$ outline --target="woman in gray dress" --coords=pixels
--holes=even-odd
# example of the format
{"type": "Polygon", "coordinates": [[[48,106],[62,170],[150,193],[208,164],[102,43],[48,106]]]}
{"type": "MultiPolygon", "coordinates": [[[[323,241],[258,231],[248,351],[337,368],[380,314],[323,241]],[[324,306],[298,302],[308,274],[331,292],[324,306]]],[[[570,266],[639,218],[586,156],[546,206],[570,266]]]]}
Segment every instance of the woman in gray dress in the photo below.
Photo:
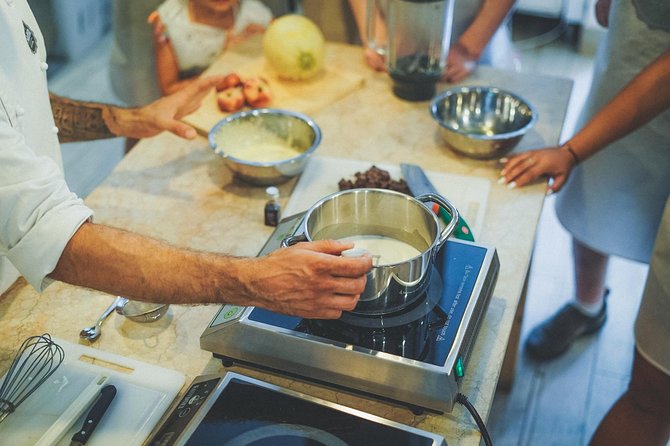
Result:
{"type": "Polygon", "coordinates": [[[662,83],[648,90],[644,102],[634,93],[624,97],[624,112],[615,117],[603,113],[605,107],[636,75],[653,61],[670,50],[670,3],[651,0],[612,0],[599,0],[600,19],[609,29],[606,39],[600,47],[595,66],[594,81],[582,118],[587,125],[561,147],[527,152],[511,157],[501,173],[510,187],[521,186],[542,176],[553,177],[547,192],[559,192],[555,208],[561,222],[573,237],[575,269],[575,299],[531,332],[526,341],[526,350],[533,358],[541,360],[554,358],[566,351],[576,338],[600,330],[606,319],[606,273],[609,256],[614,255],[649,264],[655,238],[666,200],[670,193],[670,110],[660,110],[642,126],[637,125],[642,120],[641,107],[663,98],[670,87],[662,83]],[[632,122],[637,130],[624,132],[632,122]]]}

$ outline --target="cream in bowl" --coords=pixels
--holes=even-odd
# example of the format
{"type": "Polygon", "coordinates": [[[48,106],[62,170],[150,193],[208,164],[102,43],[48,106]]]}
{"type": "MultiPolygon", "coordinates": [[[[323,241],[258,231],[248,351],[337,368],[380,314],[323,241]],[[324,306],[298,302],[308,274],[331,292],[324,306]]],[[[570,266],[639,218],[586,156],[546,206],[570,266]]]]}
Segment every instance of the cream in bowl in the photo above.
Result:
{"type": "Polygon", "coordinates": [[[303,153],[301,149],[294,147],[292,139],[282,137],[263,126],[261,120],[243,121],[232,124],[224,131],[218,132],[215,136],[216,145],[215,153],[227,155],[241,160],[261,163],[282,161],[297,157],[303,153]]]}
{"type": "Polygon", "coordinates": [[[275,185],[286,181],[302,172],[310,155],[319,145],[321,138],[321,132],[318,126],[307,116],[299,113],[276,109],[255,109],[230,115],[215,125],[209,133],[209,142],[215,153],[220,154],[235,175],[248,182],[259,185],[275,185]]]}

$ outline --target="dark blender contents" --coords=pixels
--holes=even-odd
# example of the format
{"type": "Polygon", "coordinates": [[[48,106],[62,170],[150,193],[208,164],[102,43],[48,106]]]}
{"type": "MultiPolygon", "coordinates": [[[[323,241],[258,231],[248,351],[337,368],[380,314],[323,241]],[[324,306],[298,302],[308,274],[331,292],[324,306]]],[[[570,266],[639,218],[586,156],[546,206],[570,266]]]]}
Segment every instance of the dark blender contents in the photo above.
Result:
{"type": "Polygon", "coordinates": [[[353,181],[349,179],[341,179],[338,184],[340,190],[344,190],[360,188],[374,188],[387,189],[411,195],[411,193],[407,184],[404,179],[396,180],[392,179],[388,171],[379,168],[373,165],[371,168],[363,172],[356,172],[353,181]]]}
{"type": "Polygon", "coordinates": [[[435,94],[436,84],[440,79],[441,75],[441,68],[438,63],[427,55],[423,54],[412,54],[398,58],[395,68],[391,69],[389,74],[394,81],[393,91],[398,97],[408,100],[417,101],[430,99],[435,94]]]}

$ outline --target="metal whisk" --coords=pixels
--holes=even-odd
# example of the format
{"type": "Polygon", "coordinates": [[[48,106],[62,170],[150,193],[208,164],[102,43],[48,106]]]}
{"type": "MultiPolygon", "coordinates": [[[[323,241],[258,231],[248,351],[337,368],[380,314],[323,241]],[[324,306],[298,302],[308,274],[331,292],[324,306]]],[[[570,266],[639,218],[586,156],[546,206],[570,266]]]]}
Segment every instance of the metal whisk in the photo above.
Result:
{"type": "Polygon", "coordinates": [[[16,355],[0,387],[0,423],[11,413],[45,381],[62,363],[65,355],[63,348],[54,342],[49,334],[47,333],[42,335],[29,337],[24,341],[16,355]]]}

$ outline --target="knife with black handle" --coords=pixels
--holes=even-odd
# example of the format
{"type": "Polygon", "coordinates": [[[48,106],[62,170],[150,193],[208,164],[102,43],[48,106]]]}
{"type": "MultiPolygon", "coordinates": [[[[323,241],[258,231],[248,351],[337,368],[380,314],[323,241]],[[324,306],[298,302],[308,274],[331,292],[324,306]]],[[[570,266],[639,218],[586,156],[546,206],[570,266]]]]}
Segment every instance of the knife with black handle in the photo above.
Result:
{"type": "Polygon", "coordinates": [[[85,445],[96,428],[117,393],[116,387],[113,385],[107,385],[100,390],[100,395],[88,413],[84,422],[80,430],[74,434],[70,442],[70,446],[81,446],[85,445]]]}
{"type": "MultiPolygon", "coordinates": [[[[430,181],[421,167],[417,165],[403,163],[400,165],[402,175],[408,186],[412,194],[416,196],[428,193],[433,193],[440,194],[430,181]]],[[[461,214],[459,221],[453,234],[455,238],[468,241],[474,241],[474,237],[470,228],[461,214]]],[[[451,217],[448,212],[440,207],[435,211],[442,220],[447,224],[451,221],[451,217]]]]}

